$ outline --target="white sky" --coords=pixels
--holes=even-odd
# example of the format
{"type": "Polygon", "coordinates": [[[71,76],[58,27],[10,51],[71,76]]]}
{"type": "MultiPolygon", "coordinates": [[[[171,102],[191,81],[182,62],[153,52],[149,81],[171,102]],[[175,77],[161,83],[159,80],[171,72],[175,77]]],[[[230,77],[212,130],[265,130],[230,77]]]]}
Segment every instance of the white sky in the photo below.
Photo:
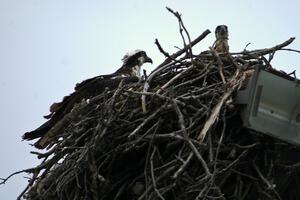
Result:
{"type": "MultiPolygon", "coordinates": [[[[48,107],[55,101],[61,100],[63,96],[73,91],[74,85],[84,79],[98,75],[114,72],[121,64],[121,59],[126,52],[135,49],[144,49],[154,62],[153,66],[145,65],[148,72],[162,62],[164,58],[159,52],[154,44],[154,39],[158,38],[162,46],[171,53],[177,50],[173,47],[182,45],[178,29],[177,19],[165,10],[166,5],[183,14],[183,19],[193,39],[199,36],[204,30],[209,29],[213,32],[215,27],[220,24],[225,24],[229,26],[231,51],[242,51],[247,43],[251,42],[248,50],[273,46],[286,40],[293,36],[300,36],[300,26],[299,1],[295,0],[286,1],[258,0],[192,0],[188,1],[172,0],[161,1],[115,0],[110,1],[100,0],[0,0],[0,89],[1,93],[0,104],[0,177],[4,177],[17,170],[32,167],[38,163],[34,155],[28,153],[34,149],[26,142],[21,142],[21,136],[24,132],[33,130],[44,122],[42,116],[48,113],[48,107]]],[[[0,199],[15,199],[24,188],[27,181],[22,174],[11,179],[4,186],[0,186],[0,199]]],[[[273,62],[273,66],[290,72],[295,69],[299,72],[300,54],[279,52],[273,62]]],[[[214,35],[210,34],[197,48],[199,52],[208,48],[214,42],[214,35]]],[[[296,39],[291,48],[300,49],[300,41],[296,39]]]]}

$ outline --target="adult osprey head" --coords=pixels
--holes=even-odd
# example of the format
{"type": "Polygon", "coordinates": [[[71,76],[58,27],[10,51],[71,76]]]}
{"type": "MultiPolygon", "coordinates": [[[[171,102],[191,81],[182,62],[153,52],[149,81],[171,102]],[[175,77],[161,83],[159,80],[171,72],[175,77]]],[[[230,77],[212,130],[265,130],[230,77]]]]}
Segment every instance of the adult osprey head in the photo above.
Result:
{"type": "Polygon", "coordinates": [[[215,43],[214,48],[218,53],[225,53],[229,52],[228,37],[229,33],[228,32],[228,27],[225,25],[218,25],[215,30],[215,35],[216,39],[215,43]]]}
{"type": "Polygon", "coordinates": [[[122,67],[115,72],[115,74],[120,74],[124,76],[135,76],[141,78],[140,71],[142,65],[147,62],[152,63],[152,59],[151,58],[147,56],[146,52],[141,50],[133,50],[135,51],[129,52],[122,58],[123,63],[122,67]]]}
{"type": "Polygon", "coordinates": [[[92,98],[100,94],[107,89],[115,89],[123,79],[125,84],[133,83],[141,80],[140,69],[143,64],[148,62],[152,64],[152,59],[148,57],[145,51],[140,50],[136,50],[126,54],[122,59],[123,65],[115,72],[111,74],[98,76],[83,81],[75,86],[75,91],[69,95],[63,98],[62,102],[52,104],[50,107],[50,114],[44,117],[49,120],[36,129],[30,132],[26,132],[23,136],[23,139],[30,140],[40,138],[34,145],[35,147],[40,148],[44,148],[48,145],[50,140],[53,136],[50,130],[67,114],[71,111],[74,105],[82,101],[82,99],[87,99],[92,98]]]}

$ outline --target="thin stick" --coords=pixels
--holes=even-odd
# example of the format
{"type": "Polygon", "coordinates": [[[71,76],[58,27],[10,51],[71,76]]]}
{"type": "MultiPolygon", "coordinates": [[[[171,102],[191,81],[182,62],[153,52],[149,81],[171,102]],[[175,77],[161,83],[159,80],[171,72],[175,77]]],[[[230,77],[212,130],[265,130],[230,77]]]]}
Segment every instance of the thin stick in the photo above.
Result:
{"type": "Polygon", "coordinates": [[[240,52],[245,55],[241,57],[243,58],[243,59],[251,57],[257,57],[272,53],[275,51],[280,50],[284,47],[285,47],[292,43],[295,39],[295,37],[292,37],[286,41],[271,48],[261,49],[249,51],[240,52]]]}
{"type": "Polygon", "coordinates": [[[221,109],[223,105],[228,98],[232,93],[241,83],[246,77],[245,74],[239,78],[238,78],[240,74],[240,70],[238,69],[237,69],[235,74],[232,78],[228,83],[227,91],[223,94],[216,106],[212,109],[212,112],[209,117],[197,138],[200,142],[203,142],[207,133],[211,127],[215,122],[219,115],[221,109]]]}
{"type": "Polygon", "coordinates": [[[191,39],[189,33],[186,28],[182,20],[181,16],[182,15],[178,13],[180,12],[174,12],[171,8],[167,7],[165,8],[170,12],[175,15],[175,16],[178,20],[179,23],[180,33],[182,37],[184,43],[184,47],[186,47],[187,46],[185,40],[185,39],[182,33],[182,31],[183,29],[185,33],[188,38],[189,43],[187,51],[188,50],[189,50],[188,52],[190,56],[191,60],[193,56],[192,52],[191,39]]]}
{"type": "Polygon", "coordinates": [[[184,74],[196,66],[192,65],[190,66],[185,70],[183,70],[183,71],[179,73],[166,83],[162,86],[161,86],[159,90],[156,91],[156,94],[159,94],[160,93],[168,87],[176,80],[184,74]]]}
{"type": "MultiPolygon", "coordinates": [[[[185,48],[181,49],[175,53],[170,56],[171,57],[174,59],[181,55],[190,47],[192,47],[204,39],[207,35],[211,33],[211,31],[207,29],[208,30],[206,30],[199,36],[189,44],[185,48]]],[[[156,69],[154,69],[152,73],[153,73],[159,69],[172,61],[173,60],[169,58],[170,59],[166,59],[164,62],[159,65],[158,65],[156,69]]]]}
{"type": "Polygon", "coordinates": [[[216,49],[214,49],[211,47],[209,47],[213,55],[216,57],[219,69],[219,73],[223,83],[225,84],[226,82],[223,71],[224,67],[224,66],[219,56],[215,50],[216,49]]]}
{"type": "Polygon", "coordinates": [[[165,200],[165,199],[159,191],[157,187],[157,186],[154,173],[154,167],[153,160],[156,150],[156,148],[154,148],[152,153],[150,157],[150,167],[152,182],[154,189],[156,193],[161,200],[165,200]]]}
{"type": "Polygon", "coordinates": [[[211,173],[206,162],[205,161],[195,146],[188,137],[184,123],[184,120],[183,115],[180,110],[178,106],[175,101],[173,101],[173,105],[176,112],[178,116],[178,120],[182,131],[183,131],[183,135],[186,141],[192,150],[201,163],[205,171],[206,175],[210,177],[211,175],[211,173]]]}
{"type": "Polygon", "coordinates": [[[158,109],[147,118],[132,132],[128,135],[129,138],[132,137],[137,134],[137,132],[141,129],[151,120],[155,118],[162,109],[162,107],[158,109]]]}
{"type": "MultiPolygon", "coordinates": [[[[186,51],[187,47],[184,48],[175,53],[170,56],[172,58],[168,58],[162,63],[154,70],[152,72],[148,77],[145,82],[143,89],[143,92],[147,92],[150,86],[150,84],[152,80],[155,76],[157,74],[165,67],[167,67],[167,63],[168,65],[174,59],[181,55],[186,51]]],[[[205,31],[188,45],[188,46],[192,47],[198,43],[206,37],[207,35],[211,33],[211,31],[207,29],[206,31],[205,31]]],[[[142,102],[142,109],[145,114],[146,112],[146,96],[144,95],[143,94],[141,98],[142,102]]]]}

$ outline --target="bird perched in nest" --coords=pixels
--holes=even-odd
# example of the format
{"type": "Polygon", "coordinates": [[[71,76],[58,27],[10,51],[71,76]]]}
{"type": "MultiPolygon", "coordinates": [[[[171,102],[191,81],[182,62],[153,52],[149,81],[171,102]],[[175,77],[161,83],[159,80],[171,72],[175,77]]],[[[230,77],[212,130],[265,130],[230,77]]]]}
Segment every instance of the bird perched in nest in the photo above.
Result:
{"type": "Polygon", "coordinates": [[[225,25],[218,25],[215,30],[215,34],[216,40],[214,44],[214,49],[219,53],[227,53],[229,52],[228,37],[228,27],[225,25]]]}
{"type": "Polygon", "coordinates": [[[63,117],[71,111],[75,104],[79,103],[84,99],[88,99],[98,95],[102,93],[106,89],[112,89],[117,88],[122,79],[125,83],[129,83],[138,82],[141,78],[140,69],[141,71],[141,66],[145,63],[152,63],[152,59],[148,57],[145,51],[140,50],[136,50],[128,53],[122,58],[123,64],[116,72],[111,74],[98,76],[85,80],[80,83],[76,84],[74,92],[67,96],[63,98],[62,102],[57,103],[53,103],[50,107],[50,114],[44,117],[49,120],[36,129],[30,132],[27,132],[21,137],[25,140],[31,140],[35,139],[40,138],[34,145],[36,147],[42,149],[46,147],[49,143],[49,139],[52,135],[49,133],[52,127],[56,125],[63,117]]]}

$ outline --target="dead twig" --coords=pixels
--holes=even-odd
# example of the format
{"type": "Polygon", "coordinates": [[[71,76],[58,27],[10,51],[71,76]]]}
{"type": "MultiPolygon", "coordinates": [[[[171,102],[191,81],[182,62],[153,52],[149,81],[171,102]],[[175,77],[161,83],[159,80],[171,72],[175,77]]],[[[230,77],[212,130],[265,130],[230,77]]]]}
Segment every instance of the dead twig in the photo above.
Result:
{"type": "MultiPolygon", "coordinates": [[[[264,69],[269,68],[270,62],[293,38],[272,48],[236,53],[217,54],[213,49],[198,56],[192,54],[193,46],[202,40],[210,31],[206,31],[192,42],[179,13],[169,9],[179,22],[180,33],[185,46],[174,54],[166,52],[156,39],[156,44],[159,50],[166,58],[148,77],[144,72],[145,82],[121,82],[118,88],[107,89],[88,101],[84,100],[79,103],[54,126],[49,133],[46,151],[35,151],[31,153],[43,159],[36,167],[18,172],[0,180],[3,185],[13,176],[25,172],[31,175],[28,184],[19,197],[27,199],[137,199],[141,200],[158,199],[176,199],[180,200],[201,199],[239,199],[243,200],[267,198],[272,199],[300,199],[298,175],[299,162],[293,155],[298,153],[298,149],[270,137],[266,137],[244,128],[239,115],[240,106],[234,104],[235,92],[244,88],[253,73],[253,69],[259,65],[264,69]],[[269,59],[265,59],[264,55],[270,55],[269,59]],[[284,176],[290,172],[291,176],[284,176]]],[[[292,80],[295,73],[281,73],[292,80]]]]}

